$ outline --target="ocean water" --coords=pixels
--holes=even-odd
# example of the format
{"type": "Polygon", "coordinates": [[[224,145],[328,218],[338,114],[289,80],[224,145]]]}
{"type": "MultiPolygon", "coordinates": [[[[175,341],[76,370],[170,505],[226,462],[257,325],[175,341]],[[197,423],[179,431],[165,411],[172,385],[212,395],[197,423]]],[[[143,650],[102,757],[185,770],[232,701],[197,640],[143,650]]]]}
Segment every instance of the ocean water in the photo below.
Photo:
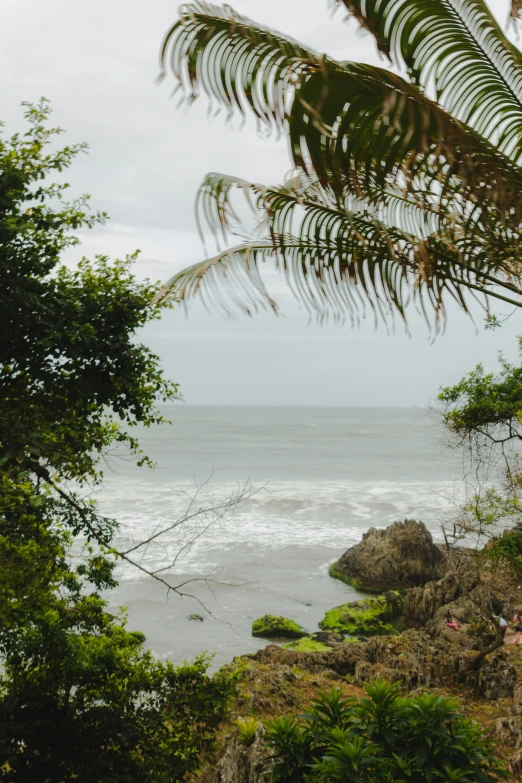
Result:
{"type": "Polygon", "coordinates": [[[290,616],[312,632],[328,608],[359,597],[353,589],[328,577],[328,566],[371,527],[383,527],[396,520],[421,518],[438,539],[442,522],[450,520],[462,495],[457,457],[447,450],[439,420],[423,411],[409,409],[231,408],[189,407],[181,403],[164,410],[173,423],[139,433],[143,449],[156,463],[155,469],[137,468],[131,461],[115,454],[107,463],[103,488],[97,493],[100,510],[120,521],[117,543],[138,564],[191,595],[181,598],[129,563],[118,567],[119,588],[110,594],[111,606],[127,606],[130,627],[144,631],[149,648],[159,657],[181,662],[205,651],[214,653],[217,666],[240,654],[259,649],[264,643],[251,637],[251,622],[266,613],[290,616]],[[194,614],[202,615],[202,621],[188,619],[194,614]],[[145,547],[139,542],[153,538],[145,547]]]}

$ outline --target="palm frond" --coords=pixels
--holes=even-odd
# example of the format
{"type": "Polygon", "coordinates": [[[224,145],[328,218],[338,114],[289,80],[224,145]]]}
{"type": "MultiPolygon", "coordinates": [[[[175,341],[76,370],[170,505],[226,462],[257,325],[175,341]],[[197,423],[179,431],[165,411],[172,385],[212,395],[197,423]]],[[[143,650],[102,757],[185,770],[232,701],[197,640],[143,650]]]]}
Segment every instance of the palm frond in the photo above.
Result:
{"type": "MultiPolygon", "coordinates": [[[[352,199],[351,208],[342,209],[317,185],[300,176],[281,188],[267,188],[251,182],[249,187],[270,237],[236,246],[177,275],[168,284],[179,300],[187,300],[200,292],[227,310],[227,301],[250,313],[264,304],[278,310],[265,287],[260,271],[260,265],[272,256],[299,301],[321,318],[331,315],[340,320],[347,314],[354,323],[369,309],[385,321],[397,314],[405,321],[407,305],[412,298],[417,301],[428,321],[430,312],[436,312],[438,326],[443,320],[447,296],[452,297],[467,311],[466,292],[481,291],[486,308],[488,296],[519,305],[519,290],[508,281],[511,270],[508,260],[503,267],[496,255],[488,256],[478,242],[459,245],[458,237],[440,232],[424,220],[424,236],[419,236],[419,222],[415,224],[416,233],[410,233],[400,226],[388,224],[382,220],[412,209],[412,204],[399,203],[390,193],[390,211],[379,205],[380,216],[374,206],[352,199]]],[[[225,191],[228,205],[234,183],[244,192],[248,186],[245,181],[215,174],[208,177],[201,191],[201,201],[206,202],[205,213],[211,225],[227,232],[235,223],[234,213],[222,210],[219,201],[225,191]]]]}
{"type": "Polygon", "coordinates": [[[522,171],[490,143],[457,121],[405,80],[380,68],[330,60],[264,27],[258,26],[228,8],[196,3],[182,8],[182,16],[166,36],[162,56],[163,68],[169,61],[173,73],[188,95],[195,97],[199,88],[230,112],[237,110],[244,113],[249,106],[260,121],[280,129],[289,127],[295,164],[338,189],[350,183],[356,191],[402,176],[404,186],[410,186],[415,177],[429,169],[429,182],[418,183],[417,190],[429,196],[433,184],[437,193],[446,195],[449,187],[460,189],[460,195],[481,203],[483,211],[490,206],[500,211],[513,222],[521,218],[519,193],[522,186],[522,171]]]}
{"type": "Polygon", "coordinates": [[[277,305],[269,294],[259,270],[260,263],[274,255],[273,243],[268,239],[236,246],[221,252],[214,256],[181,271],[166,282],[159,294],[159,298],[167,298],[170,294],[178,302],[187,301],[199,294],[204,304],[208,298],[228,315],[230,311],[229,303],[247,315],[267,307],[271,308],[274,312],[278,311],[277,305]]]}
{"type": "Polygon", "coordinates": [[[290,133],[294,164],[334,186],[352,182],[355,188],[364,181],[366,187],[402,182],[405,188],[412,188],[416,177],[422,178],[415,187],[425,201],[440,202],[458,190],[459,199],[468,199],[481,204],[481,209],[496,208],[509,222],[518,224],[522,216],[519,194],[522,186],[522,169],[477,133],[457,120],[399,76],[371,66],[346,64],[341,70],[311,73],[302,83],[290,117],[290,133]],[[309,106],[315,106],[315,122],[310,121],[309,106]]]}
{"type": "MultiPolygon", "coordinates": [[[[518,51],[507,39],[483,0],[337,0],[342,4],[375,36],[379,48],[389,56],[405,63],[412,81],[425,91],[434,86],[437,100],[444,108],[494,143],[504,152],[518,161],[522,155],[522,57],[518,51]]],[[[513,5],[516,10],[518,0],[513,5]]]]}
{"type": "MultiPolygon", "coordinates": [[[[438,326],[443,323],[447,299],[454,298],[466,312],[470,295],[486,307],[494,299],[522,307],[522,197],[522,57],[503,35],[482,0],[334,0],[347,6],[375,36],[382,51],[406,63],[413,83],[381,68],[332,60],[282,35],[252,22],[229,8],[198,2],[183,6],[180,18],[167,34],[162,52],[163,74],[169,66],[187,98],[194,99],[201,91],[230,114],[252,112],[266,127],[289,132],[296,174],[281,187],[270,187],[218,174],[209,175],[200,190],[197,205],[198,220],[216,236],[242,235],[241,243],[179,273],[166,286],[182,302],[198,294],[228,310],[231,303],[250,313],[263,306],[278,311],[260,271],[265,261],[272,256],[301,303],[320,316],[357,319],[368,309],[385,320],[396,315],[405,320],[408,303],[412,301],[438,326]],[[246,231],[232,200],[237,188],[248,198],[256,223],[254,232],[246,231]],[[433,89],[441,105],[427,95],[433,89]]],[[[513,14],[518,14],[521,0],[513,0],[513,14]]]]}
{"type": "Polygon", "coordinates": [[[257,25],[228,6],[219,6],[200,1],[181,6],[181,16],[165,36],[161,54],[162,78],[166,75],[168,67],[188,98],[197,98],[200,88],[211,99],[231,112],[235,110],[242,112],[249,106],[259,120],[280,129],[284,128],[293,93],[293,87],[304,73],[321,67],[322,59],[318,54],[295,41],[265,27],[257,25]]]}

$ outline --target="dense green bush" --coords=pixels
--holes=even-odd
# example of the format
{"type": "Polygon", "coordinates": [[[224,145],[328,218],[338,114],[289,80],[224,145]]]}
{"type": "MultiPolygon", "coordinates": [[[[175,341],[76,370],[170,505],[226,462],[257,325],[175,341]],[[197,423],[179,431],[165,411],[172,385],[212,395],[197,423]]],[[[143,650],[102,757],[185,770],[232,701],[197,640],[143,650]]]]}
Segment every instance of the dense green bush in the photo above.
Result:
{"type": "Polygon", "coordinates": [[[378,681],[366,686],[368,697],[348,700],[337,690],[323,695],[314,705],[310,713],[298,719],[286,717],[268,723],[268,737],[273,755],[275,783],[299,783],[306,781],[365,783],[435,783],[439,781],[458,781],[462,783],[486,783],[507,777],[492,754],[491,746],[482,729],[457,712],[455,700],[428,694],[406,698],[401,696],[399,687],[378,681]]]}

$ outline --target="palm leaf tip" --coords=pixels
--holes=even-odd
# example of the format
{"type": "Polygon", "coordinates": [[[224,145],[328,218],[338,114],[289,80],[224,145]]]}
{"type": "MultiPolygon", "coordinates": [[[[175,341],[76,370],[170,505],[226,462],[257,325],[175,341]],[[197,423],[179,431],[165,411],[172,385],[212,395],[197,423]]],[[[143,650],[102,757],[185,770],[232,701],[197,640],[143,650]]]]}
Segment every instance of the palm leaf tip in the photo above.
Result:
{"type": "Polygon", "coordinates": [[[271,242],[261,240],[257,242],[245,243],[225,250],[174,275],[165,285],[163,290],[170,293],[176,301],[186,303],[198,295],[207,309],[214,303],[227,316],[231,315],[233,310],[237,308],[246,315],[251,315],[261,309],[271,309],[275,314],[279,314],[279,308],[267,289],[259,269],[261,263],[273,255],[273,247],[271,242]]]}
{"type": "Polygon", "coordinates": [[[238,111],[244,114],[247,107],[254,113],[258,120],[269,126],[274,125],[281,129],[285,124],[292,93],[301,75],[310,67],[317,67],[320,59],[316,53],[275,30],[256,24],[227,5],[220,6],[203,2],[194,2],[181,7],[180,17],[165,36],[160,57],[161,79],[169,69],[188,100],[197,98],[201,89],[217,106],[223,106],[230,112],[238,111]]]}

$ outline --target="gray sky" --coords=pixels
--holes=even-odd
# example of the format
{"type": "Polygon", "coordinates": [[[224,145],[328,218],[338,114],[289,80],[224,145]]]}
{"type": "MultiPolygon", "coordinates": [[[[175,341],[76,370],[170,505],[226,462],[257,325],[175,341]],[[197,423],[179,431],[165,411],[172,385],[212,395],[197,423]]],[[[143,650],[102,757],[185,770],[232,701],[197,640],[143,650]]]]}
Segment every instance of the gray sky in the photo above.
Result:
{"type": "MultiPolygon", "coordinates": [[[[139,275],[165,280],[177,270],[204,257],[195,228],[193,205],[198,186],[207,171],[219,171],[270,184],[279,182],[291,165],[286,140],[259,138],[251,121],[241,130],[226,126],[222,115],[209,120],[204,99],[185,113],[168,97],[173,83],[153,84],[158,72],[158,50],[164,33],[177,16],[176,4],[162,0],[91,0],[87,3],[53,0],[2,0],[0,7],[0,63],[3,102],[1,116],[10,132],[20,128],[20,103],[44,96],[52,101],[55,122],[67,130],[67,141],[88,141],[91,153],[78,161],[68,175],[74,192],[91,192],[95,207],[107,210],[113,219],[106,227],[83,237],[82,254],[104,253],[117,257],[140,247],[139,275]]],[[[228,321],[193,304],[187,318],[183,312],[171,312],[143,334],[146,342],[159,353],[169,376],[180,382],[186,403],[203,404],[424,406],[440,387],[455,381],[480,361],[492,368],[499,349],[512,359],[516,357],[516,335],[522,332],[521,316],[516,313],[500,331],[484,332],[479,318],[476,326],[454,307],[445,333],[432,344],[421,318],[412,317],[410,339],[399,324],[391,335],[381,326],[376,331],[371,319],[358,329],[309,323],[307,314],[297,307],[280,279],[270,274],[271,288],[283,309],[284,318],[268,314],[228,321]]],[[[325,0],[234,0],[235,9],[339,58],[381,64],[371,38],[360,34],[354,23],[344,24],[340,13],[332,19],[325,0]]],[[[507,17],[507,0],[492,0],[490,6],[504,25],[507,17]]]]}

